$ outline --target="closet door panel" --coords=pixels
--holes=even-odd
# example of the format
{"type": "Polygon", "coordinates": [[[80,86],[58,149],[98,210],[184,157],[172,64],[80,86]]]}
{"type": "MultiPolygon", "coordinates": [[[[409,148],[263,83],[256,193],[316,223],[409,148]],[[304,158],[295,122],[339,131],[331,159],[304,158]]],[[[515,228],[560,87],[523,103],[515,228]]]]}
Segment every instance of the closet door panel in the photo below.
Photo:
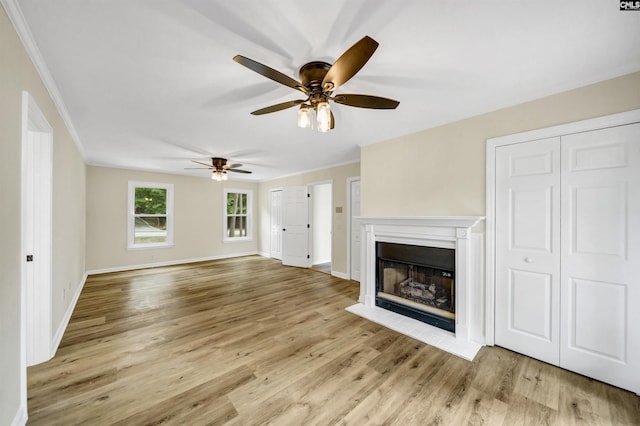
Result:
{"type": "Polygon", "coordinates": [[[640,270],[640,174],[640,124],[628,125],[564,136],[561,141],[562,171],[561,175],[562,203],[561,231],[562,235],[561,310],[561,336],[560,365],[565,368],[640,393],[640,270]]]}
{"type": "Polygon", "coordinates": [[[559,220],[560,210],[560,138],[552,138],[500,147],[496,151],[496,251],[495,338],[496,344],[556,365],[559,360],[560,248],[559,220]]]}

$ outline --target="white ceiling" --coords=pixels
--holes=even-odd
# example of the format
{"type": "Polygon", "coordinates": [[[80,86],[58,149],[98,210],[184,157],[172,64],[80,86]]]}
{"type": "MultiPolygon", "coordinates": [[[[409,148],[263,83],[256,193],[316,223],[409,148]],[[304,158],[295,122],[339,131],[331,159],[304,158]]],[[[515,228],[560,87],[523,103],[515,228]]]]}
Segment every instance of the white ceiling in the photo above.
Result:
{"type": "Polygon", "coordinates": [[[263,180],[359,160],[359,146],[374,143],[540,97],[640,70],[640,12],[619,11],[615,0],[514,1],[438,1],[326,0],[318,3],[298,0],[4,0],[18,3],[81,144],[88,164],[206,176],[207,170],[183,170],[195,161],[221,155],[253,171],[253,175],[232,174],[231,179],[263,180]],[[369,94],[400,100],[397,110],[368,110],[332,104],[336,121],[335,130],[325,134],[296,127],[297,107],[261,116],[249,115],[252,110],[301,97],[298,92],[260,76],[231,60],[239,53],[296,78],[300,65],[315,59],[331,63],[366,34],[381,44],[371,59],[355,77],[335,92],[369,94]]]}

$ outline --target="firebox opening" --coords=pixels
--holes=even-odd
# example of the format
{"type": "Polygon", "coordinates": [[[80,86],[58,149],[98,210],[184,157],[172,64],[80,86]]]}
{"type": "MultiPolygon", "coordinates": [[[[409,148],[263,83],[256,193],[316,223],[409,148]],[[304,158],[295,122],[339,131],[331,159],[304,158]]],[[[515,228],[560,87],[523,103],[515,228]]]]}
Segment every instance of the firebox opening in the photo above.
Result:
{"type": "Polygon", "coordinates": [[[455,250],[451,249],[380,242],[376,242],[376,305],[380,307],[424,322],[451,332],[455,332],[455,250]]]}

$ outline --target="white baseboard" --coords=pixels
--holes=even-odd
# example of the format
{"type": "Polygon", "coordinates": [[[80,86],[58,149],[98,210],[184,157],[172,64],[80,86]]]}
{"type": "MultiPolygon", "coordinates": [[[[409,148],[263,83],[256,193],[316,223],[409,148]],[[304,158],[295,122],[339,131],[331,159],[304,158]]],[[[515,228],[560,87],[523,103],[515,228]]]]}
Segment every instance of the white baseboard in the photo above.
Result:
{"type": "Polygon", "coordinates": [[[332,270],[331,273],[331,275],[339,278],[347,280],[349,279],[348,274],[340,272],[339,272],[332,270]]]}
{"type": "Polygon", "coordinates": [[[73,296],[72,300],[67,309],[63,318],[58,327],[57,331],[53,337],[51,349],[51,358],[54,356],[58,348],[76,305],[88,276],[89,274],[85,273],[73,296]]]}
{"type": "Polygon", "coordinates": [[[13,421],[11,422],[11,426],[25,426],[27,422],[28,418],[27,410],[25,406],[21,404],[20,408],[19,408],[14,417],[13,421]]]}
{"type": "Polygon", "coordinates": [[[271,258],[269,257],[271,257],[269,252],[259,251],[257,254],[263,257],[271,258]]]}
{"type": "Polygon", "coordinates": [[[215,260],[217,260],[254,255],[260,254],[256,251],[239,253],[219,255],[207,257],[186,259],[168,261],[145,264],[133,265],[100,269],[98,269],[87,271],[87,275],[91,275],[115,272],[129,271],[132,270],[152,268],[157,267],[168,266],[192,263],[215,260]]]}

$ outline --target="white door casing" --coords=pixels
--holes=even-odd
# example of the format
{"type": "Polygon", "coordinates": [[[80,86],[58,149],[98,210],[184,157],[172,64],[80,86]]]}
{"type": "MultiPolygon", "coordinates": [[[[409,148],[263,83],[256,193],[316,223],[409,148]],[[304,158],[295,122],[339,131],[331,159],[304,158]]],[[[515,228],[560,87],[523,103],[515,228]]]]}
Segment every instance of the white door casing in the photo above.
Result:
{"type": "Polygon", "coordinates": [[[573,371],[640,393],[640,123],[563,136],[561,145],[562,149],[562,287],[560,365],[573,371]]]}
{"type": "Polygon", "coordinates": [[[350,255],[350,279],[356,281],[360,282],[360,272],[362,260],[361,257],[361,227],[354,221],[354,217],[358,217],[361,213],[360,204],[360,178],[349,181],[349,196],[350,218],[349,216],[350,230],[349,234],[350,247],[349,251],[350,255]]]}
{"type": "Polygon", "coordinates": [[[270,220],[270,256],[275,259],[282,260],[282,235],[283,231],[282,220],[282,190],[273,190],[271,193],[270,220]]]}
{"type": "Polygon", "coordinates": [[[560,324],[558,315],[560,296],[560,235],[558,231],[560,220],[560,156],[559,137],[498,147],[496,154],[496,313],[495,343],[555,365],[559,363],[559,338],[560,324]]]}
{"type": "Polygon", "coordinates": [[[306,186],[283,187],[282,198],[282,224],[283,228],[282,249],[282,264],[287,266],[310,267],[309,244],[309,204],[306,186]]]}

